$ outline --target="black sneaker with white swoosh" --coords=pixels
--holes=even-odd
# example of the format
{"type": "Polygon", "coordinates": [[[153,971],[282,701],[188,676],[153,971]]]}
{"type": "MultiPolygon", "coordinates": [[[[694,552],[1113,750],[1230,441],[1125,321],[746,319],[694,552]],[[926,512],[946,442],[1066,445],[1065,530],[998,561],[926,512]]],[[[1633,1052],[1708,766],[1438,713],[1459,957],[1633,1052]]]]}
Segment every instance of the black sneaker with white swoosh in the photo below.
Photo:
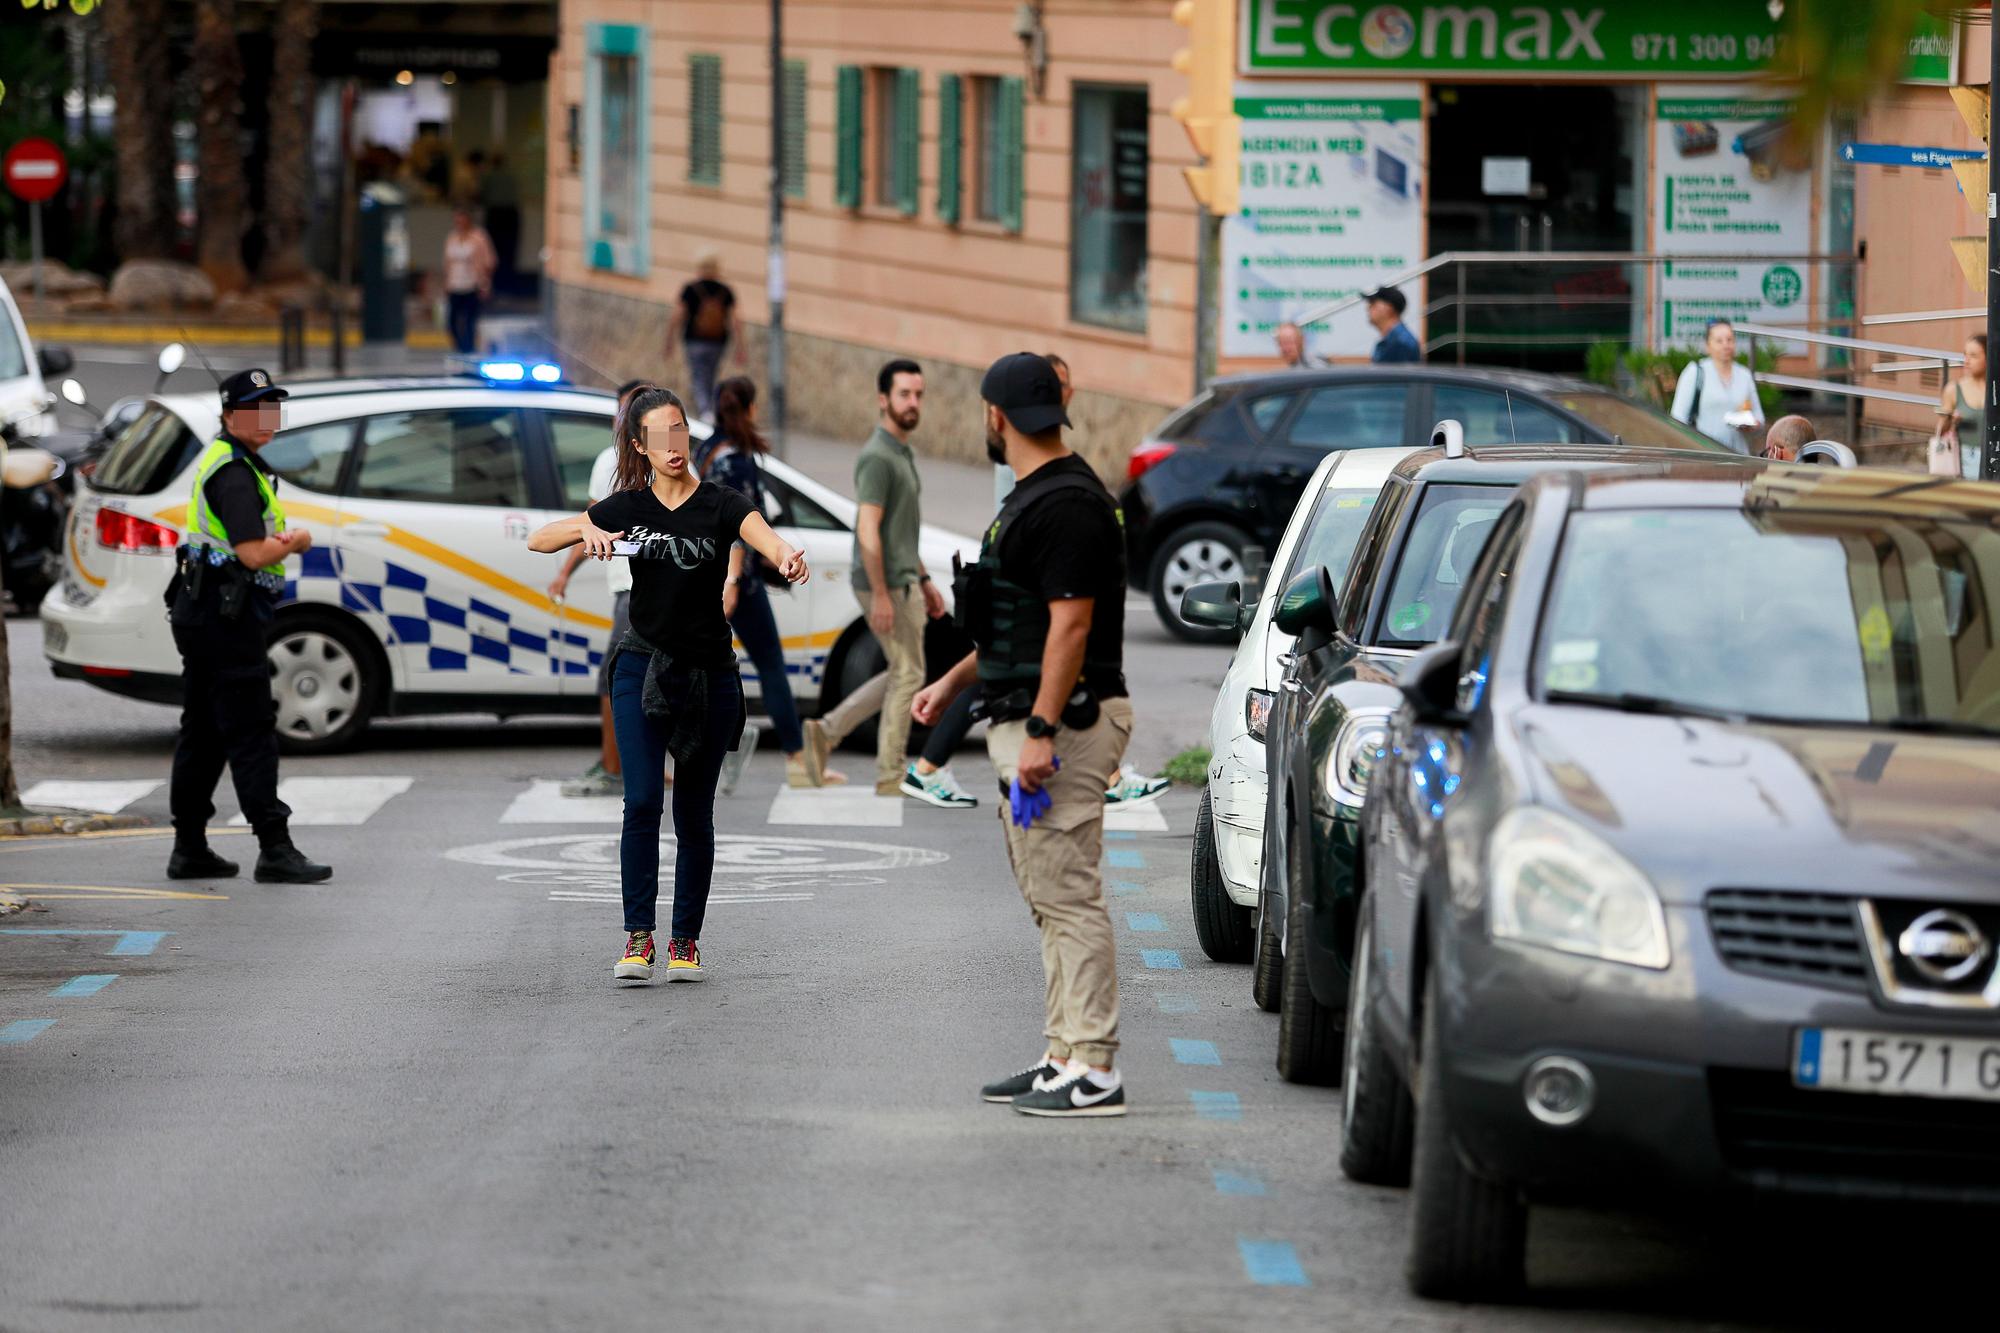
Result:
{"type": "Polygon", "coordinates": [[[1101,1080],[1105,1077],[1077,1064],[1060,1079],[1013,1098],[1013,1110],[1027,1115],[1054,1118],[1082,1118],[1121,1116],[1127,1112],[1122,1080],[1114,1070],[1110,1075],[1111,1083],[1107,1087],[1101,1080]]]}
{"type": "Polygon", "coordinates": [[[1039,1088],[1049,1081],[1061,1078],[1065,1067],[1045,1058],[1041,1063],[983,1087],[981,1091],[982,1100],[991,1103],[1011,1103],[1016,1097],[1039,1088]]]}

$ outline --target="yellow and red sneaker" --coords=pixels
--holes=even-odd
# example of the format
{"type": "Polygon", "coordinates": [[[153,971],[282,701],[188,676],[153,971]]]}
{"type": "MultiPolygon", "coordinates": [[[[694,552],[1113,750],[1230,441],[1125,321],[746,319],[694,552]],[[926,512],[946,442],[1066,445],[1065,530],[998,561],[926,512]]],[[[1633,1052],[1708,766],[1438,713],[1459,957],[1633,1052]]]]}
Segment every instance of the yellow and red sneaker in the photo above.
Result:
{"type": "Polygon", "coordinates": [[[636,931],[631,933],[623,958],[615,965],[614,978],[624,980],[651,981],[655,957],[655,946],[651,931],[636,931]]]}
{"type": "Polygon", "coordinates": [[[689,938],[674,937],[670,939],[668,955],[667,978],[668,982],[697,982],[703,979],[697,942],[689,938]]]}

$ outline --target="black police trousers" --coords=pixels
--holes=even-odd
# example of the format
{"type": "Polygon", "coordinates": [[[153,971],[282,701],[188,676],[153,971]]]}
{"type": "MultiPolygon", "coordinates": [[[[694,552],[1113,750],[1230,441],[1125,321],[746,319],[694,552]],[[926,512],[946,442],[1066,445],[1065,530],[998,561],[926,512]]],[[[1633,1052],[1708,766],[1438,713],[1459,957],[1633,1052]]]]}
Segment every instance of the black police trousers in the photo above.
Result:
{"type": "Polygon", "coordinates": [[[234,620],[212,620],[210,624],[172,627],[183,662],[184,705],[172,770],[170,808],[177,841],[193,847],[204,844],[206,826],[214,814],[213,793],[227,764],[242,811],[263,846],[287,842],[290,810],[278,797],[278,744],[264,622],[247,613],[234,620]]]}

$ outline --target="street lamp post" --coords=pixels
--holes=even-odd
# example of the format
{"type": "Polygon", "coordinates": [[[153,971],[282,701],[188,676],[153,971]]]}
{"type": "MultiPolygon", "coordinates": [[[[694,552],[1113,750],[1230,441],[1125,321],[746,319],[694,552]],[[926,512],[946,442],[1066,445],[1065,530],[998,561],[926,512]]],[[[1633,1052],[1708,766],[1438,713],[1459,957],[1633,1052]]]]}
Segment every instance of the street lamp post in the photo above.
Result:
{"type": "Polygon", "coordinates": [[[786,451],[786,356],[784,314],[786,287],[784,240],[784,134],[785,114],[782,25],[783,0],[770,0],[770,168],[767,288],[769,311],[767,348],[768,422],[775,450],[782,459],[786,451]]]}

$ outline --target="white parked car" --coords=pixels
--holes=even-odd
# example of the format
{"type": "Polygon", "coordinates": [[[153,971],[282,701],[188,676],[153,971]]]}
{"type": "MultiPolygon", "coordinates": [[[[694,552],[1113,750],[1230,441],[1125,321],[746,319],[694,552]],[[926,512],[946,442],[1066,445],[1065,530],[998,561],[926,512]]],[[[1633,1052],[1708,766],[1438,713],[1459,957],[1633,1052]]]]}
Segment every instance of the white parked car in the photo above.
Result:
{"type": "Polygon", "coordinates": [[[54,398],[48,389],[45,377],[60,376],[71,368],[72,358],[66,350],[55,348],[36,349],[6,281],[0,279],[0,422],[11,422],[20,438],[39,437],[55,429],[54,398]]]}
{"type": "MultiPolygon", "coordinates": [[[[512,383],[462,376],[291,382],[282,430],[262,452],[284,482],[280,494],[290,521],[313,530],[314,547],[287,562],[289,582],[271,635],[280,738],[294,752],[351,746],[376,716],[434,713],[596,713],[596,678],[608,644],[611,594],[595,567],[579,568],[561,605],[545,594],[559,561],[530,552],[525,541],[534,528],[585,507],[591,466],[609,442],[615,397],[505,370],[512,383]]],[[[174,548],[183,537],[194,459],[220,429],[218,394],[208,391],[153,396],[78,486],[59,585],[42,603],[45,651],[55,673],[133,697],[178,702],[180,664],[162,606],[174,548]]],[[[765,460],[769,519],[809,559],[812,579],[772,597],[794,693],[808,715],[869,678],[882,660],[849,584],[854,504],[781,462],[765,460]]],[[[955,553],[976,557],[975,539],[925,527],[921,549],[927,567],[949,570],[955,553]]],[[[746,694],[758,698],[755,670],[745,663],[746,694]]],[[[951,635],[949,620],[933,623],[932,634],[951,635]]]]}
{"type": "Polygon", "coordinates": [[[1234,617],[1243,632],[1216,698],[1209,727],[1210,766],[1196,817],[1191,874],[1191,897],[1197,936],[1206,955],[1218,961],[1249,961],[1252,955],[1267,792],[1264,720],[1284,674],[1280,658],[1291,651],[1293,638],[1272,624],[1282,591],[1298,572],[1326,564],[1338,586],[1383,484],[1396,465],[1415,450],[1407,448],[1371,448],[1332,452],[1320,461],[1285,529],[1255,605],[1239,608],[1233,603],[1213,604],[1212,617],[1234,617]]]}

